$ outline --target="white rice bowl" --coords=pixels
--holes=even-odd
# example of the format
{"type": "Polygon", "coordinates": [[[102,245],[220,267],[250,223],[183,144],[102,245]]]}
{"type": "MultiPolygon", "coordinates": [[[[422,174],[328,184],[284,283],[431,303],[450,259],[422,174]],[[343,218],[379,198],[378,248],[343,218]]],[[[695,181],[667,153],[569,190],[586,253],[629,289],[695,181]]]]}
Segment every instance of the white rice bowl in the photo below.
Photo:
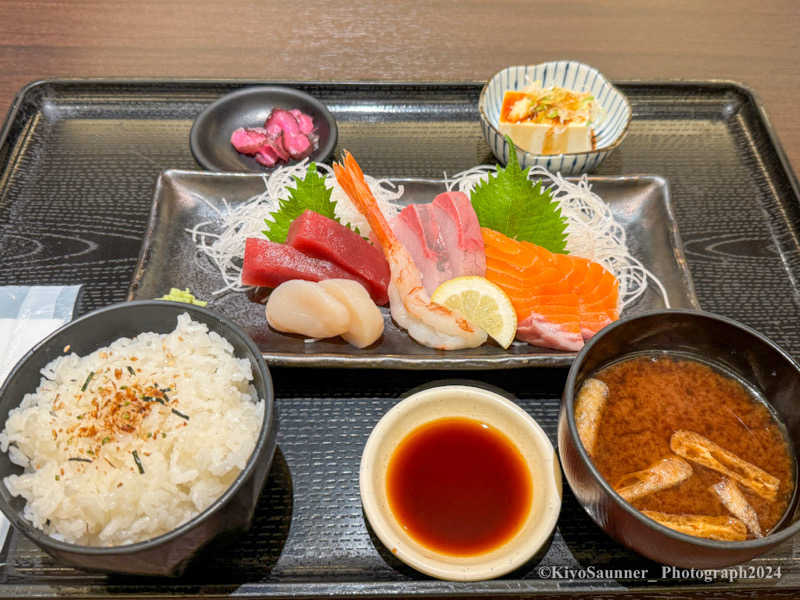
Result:
{"type": "Polygon", "coordinates": [[[3,481],[12,495],[26,498],[24,515],[32,524],[58,540],[89,546],[117,546],[147,540],[172,530],[205,510],[231,486],[250,458],[259,435],[266,403],[257,397],[249,360],[235,358],[231,344],[185,313],[178,317],[177,328],[169,334],[143,333],[132,339],[123,338],[82,358],[74,354],[57,357],[42,370],[43,377],[35,393],[26,394],[20,406],[11,411],[0,437],[0,449],[26,471],[21,475],[9,475],[3,481]]]}

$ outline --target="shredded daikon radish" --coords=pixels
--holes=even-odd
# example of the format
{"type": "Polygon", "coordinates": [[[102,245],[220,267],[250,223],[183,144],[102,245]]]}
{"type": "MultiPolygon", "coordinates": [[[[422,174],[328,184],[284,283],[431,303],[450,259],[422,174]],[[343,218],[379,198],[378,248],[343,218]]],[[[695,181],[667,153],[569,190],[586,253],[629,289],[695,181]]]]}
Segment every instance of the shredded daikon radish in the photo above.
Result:
{"type": "MultiPolygon", "coordinates": [[[[228,291],[240,292],[251,288],[241,283],[242,262],[247,237],[263,237],[262,231],[266,229],[265,219],[271,219],[270,215],[279,209],[280,201],[288,199],[291,189],[295,187],[294,177],[304,178],[309,162],[305,160],[297,164],[278,168],[264,178],[265,191],[233,207],[225,198],[211,199],[196,196],[211,209],[212,218],[202,222],[187,230],[200,253],[207,256],[222,276],[224,286],[214,291],[213,296],[228,291]]],[[[326,177],[326,187],[333,188],[331,199],[337,202],[335,213],[343,224],[357,227],[361,235],[368,236],[371,230],[366,222],[336,181],[331,168],[324,164],[316,164],[319,173],[326,177]]],[[[387,180],[364,177],[388,220],[400,211],[397,202],[404,192],[403,186],[396,186],[387,180]]]]}
{"type": "MultiPolygon", "coordinates": [[[[554,175],[541,166],[533,166],[527,175],[533,181],[541,180],[543,185],[552,192],[553,200],[558,203],[562,215],[567,221],[567,234],[566,247],[569,254],[586,258],[600,263],[616,277],[619,283],[619,310],[633,303],[646,291],[649,277],[662,296],[665,307],[669,308],[669,300],[665,289],[655,275],[644,267],[628,250],[625,231],[615,219],[608,205],[592,191],[585,175],[575,183],[566,180],[559,174],[554,175]]],[[[496,166],[481,165],[455,175],[447,179],[447,189],[454,189],[469,194],[480,181],[488,180],[489,174],[496,172],[496,166]]]]}
{"type": "MultiPolygon", "coordinates": [[[[330,174],[326,179],[326,186],[333,188],[331,200],[336,202],[335,214],[342,223],[356,228],[361,235],[368,238],[372,231],[366,219],[355,206],[336,180],[334,175],[330,174]]],[[[372,191],[384,216],[389,220],[400,212],[402,207],[398,202],[404,192],[404,186],[395,184],[387,179],[375,179],[365,174],[365,180],[372,191]]]]}
{"type": "MultiPolygon", "coordinates": [[[[544,186],[550,189],[567,223],[567,249],[569,253],[599,262],[619,280],[619,311],[638,299],[646,290],[649,277],[660,293],[665,306],[669,307],[668,296],[661,282],[635,258],[629,253],[624,229],[615,219],[608,205],[592,191],[585,175],[575,183],[567,181],[559,174],[554,175],[542,167],[536,166],[529,170],[530,180],[542,180],[544,186]]],[[[295,185],[294,177],[304,177],[308,164],[307,160],[295,165],[278,168],[264,177],[265,191],[233,207],[225,198],[211,200],[198,197],[211,208],[212,218],[188,230],[199,251],[210,259],[223,278],[224,286],[215,291],[214,295],[229,291],[244,291],[250,288],[240,283],[245,242],[248,237],[260,237],[271,214],[278,210],[280,201],[288,199],[290,191],[295,185]]],[[[318,171],[326,177],[326,187],[333,189],[331,199],[336,202],[335,213],[342,223],[356,227],[363,236],[368,237],[371,231],[367,222],[338,184],[331,168],[323,164],[317,164],[318,171]]],[[[376,179],[366,175],[366,180],[385,216],[389,219],[398,213],[402,207],[399,202],[404,192],[403,186],[397,186],[387,179],[376,179]]],[[[497,170],[495,166],[481,165],[446,179],[447,190],[457,189],[469,195],[476,185],[497,170]]]]}

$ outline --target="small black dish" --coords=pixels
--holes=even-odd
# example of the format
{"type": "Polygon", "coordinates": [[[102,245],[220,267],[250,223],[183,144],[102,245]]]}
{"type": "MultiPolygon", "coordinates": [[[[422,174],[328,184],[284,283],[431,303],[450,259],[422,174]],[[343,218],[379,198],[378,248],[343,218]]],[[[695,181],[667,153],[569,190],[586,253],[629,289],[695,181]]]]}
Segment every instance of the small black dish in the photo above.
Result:
{"type": "MultiPolygon", "coordinates": [[[[320,101],[306,93],[292,88],[279,86],[245,87],[223,96],[208,106],[195,120],[190,133],[190,147],[195,160],[207,170],[222,172],[269,172],[276,167],[266,167],[257,162],[254,158],[237,152],[230,141],[232,133],[240,127],[262,127],[272,108],[299,109],[312,117],[319,140],[318,147],[310,154],[309,159],[315,162],[323,162],[329,158],[337,144],[338,130],[334,116],[320,101]]],[[[278,163],[278,167],[287,163],[278,163]]]]}
{"type": "MultiPolygon", "coordinates": [[[[0,391],[0,429],[4,426],[10,410],[20,404],[24,395],[35,391],[39,384],[43,367],[64,352],[64,348],[69,345],[71,351],[83,356],[122,337],[133,337],[143,332],[167,333],[174,330],[178,315],[188,312],[192,319],[203,323],[230,343],[237,357],[250,360],[256,394],[266,402],[262,425],[255,447],[245,467],[227,491],[200,514],[171,531],[149,540],[127,545],[107,547],[77,545],[57,540],[32,525],[23,515],[25,498],[11,496],[5,485],[0,482],[0,508],[15,528],[61,562],[83,569],[142,575],[176,576],[181,574],[195,555],[214,540],[227,540],[249,528],[276,449],[277,420],[271,377],[259,350],[251,339],[237,326],[211,311],[197,306],[167,301],[146,300],[116,304],[96,310],[63,326],[29,351],[12,370],[0,391]]],[[[22,468],[12,463],[7,453],[0,453],[0,479],[14,473],[22,473],[22,468]]]]}
{"type": "Polygon", "coordinates": [[[651,312],[622,319],[604,328],[579,352],[569,372],[563,394],[558,427],[558,443],[561,462],[566,478],[576,497],[591,518],[610,536],[641,555],[661,563],[686,568],[721,568],[745,562],[775,547],[800,531],[800,508],[798,504],[797,483],[784,518],[772,532],[761,538],[737,542],[719,541],[686,535],[668,528],[650,519],[621,498],[599,473],[580,440],[575,420],[575,399],[584,380],[603,367],[625,356],[646,352],[681,352],[719,366],[759,392],[786,426],[788,438],[795,456],[800,456],[800,405],[797,400],[800,389],[800,365],[778,346],[756,330],[723,316],[697,311],[672,309],[651,312]]]}

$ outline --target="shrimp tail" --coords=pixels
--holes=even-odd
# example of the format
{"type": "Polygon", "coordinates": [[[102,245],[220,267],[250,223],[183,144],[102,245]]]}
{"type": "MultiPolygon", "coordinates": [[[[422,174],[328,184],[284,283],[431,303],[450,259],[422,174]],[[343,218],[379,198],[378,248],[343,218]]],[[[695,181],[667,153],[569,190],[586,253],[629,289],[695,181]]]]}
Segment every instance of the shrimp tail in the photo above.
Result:
{"type": "Polygon", "coordinates": [[[341,162],[333,165],[337,180],[356,208],[366,219],[390,266],[391,282],[389,288],[390,306],[394,319],[417,341],[431,347],[443,349],[474,347],[486,341],[486,332],[472,327],[465,319],[448,308],[431,302],[422,284],[421,275],[407,250],[394,234],[364,178],[362,170],[351,154],[345,150],[341,162]]]}
{"type": "Polygon", "coordinates": [[[355,159],[349,151],[345,149],[341,163],[334,162],[333,167],[336,178],[359,212],[365,216],[378,241],[385,251],[398,243],[397,238],[386,220],[365,180],[363,172],[355,159]]]}

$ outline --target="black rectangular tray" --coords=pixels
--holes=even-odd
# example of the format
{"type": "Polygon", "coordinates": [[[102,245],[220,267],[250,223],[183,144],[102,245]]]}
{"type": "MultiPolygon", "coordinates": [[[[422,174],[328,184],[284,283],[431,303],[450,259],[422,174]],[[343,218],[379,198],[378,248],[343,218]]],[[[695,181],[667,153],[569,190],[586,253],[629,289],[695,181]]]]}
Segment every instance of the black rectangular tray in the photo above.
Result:
{"type": "MultiPolygon", "coordinates": [[[[789,540],[778,549],[733,571],[706,576],[665,577],[661,566],[640,558],[609,539],[589,518],[565,486],[563,507],[553,542],[528,565],[497,581],[456,584],[431,580],[395,563],[365,525],[358,493],[358,462],[368,432],[399,395],[417,385],[452,376],[450,372],[273,368],[280,420],[279,449],[251,531],[229,548],[213,548],[179,580],[134,579],[83,573],[61,566],[14,531],[0,554],[0,597],[93,596],[387,596],[410,595],[679,596],[734,597],[771,595],[789,597],[800,595],[800,541],[789,540]]],[[[15,100],[0,136],[0,285],[81,283],[85,286],[78,313],[125,299],[145,231],[157,176],[165,169],[197,169],[187,143],[192,119],[217,96],[252,82],[70,80],[42,82],[26,87],[15,100]]],[[[659,174],[669,181],[673,207],[701,307],[760,329],[796,358],[800,357],[800,301],[795,283],[800,275],[800,196],[797,183],[757,99],[746,88],[727,82],[631,82],[619,84],[633,105],[634,117],[626,142],[603,165],[597,175],[659,174]]],[[[493,160],[478,125],[477,100],[481,83],[454,84],[293,83],[329,105],[340,124],[339,147],[354,151],[365,170],[376,176],[435,178],[493,160]]],[[[460,371],[457,376],[497,385],[514,394],[553,440],[566,369],[525,368],[508,371],[460,371]]]]}

